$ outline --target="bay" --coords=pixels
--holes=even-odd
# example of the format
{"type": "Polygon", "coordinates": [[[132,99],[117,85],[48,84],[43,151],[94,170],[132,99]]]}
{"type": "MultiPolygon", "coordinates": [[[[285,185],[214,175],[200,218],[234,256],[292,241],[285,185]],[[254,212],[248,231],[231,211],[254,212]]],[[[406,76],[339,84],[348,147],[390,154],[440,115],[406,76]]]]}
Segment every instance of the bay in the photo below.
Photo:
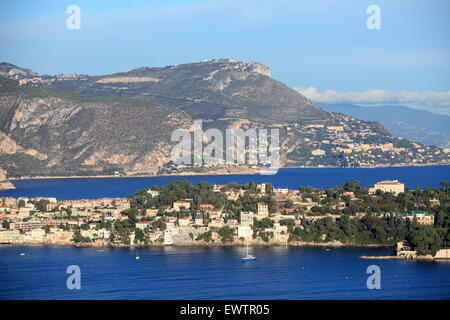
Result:
{"type": "Polygon", "coordinates": [[[240,262],[241,248],[235,247],[163,247],[139,249],[140,260],[135,260],[135,249],[106,248],[101,252],[94,248],[56,247],[34,246],[30,247],[0,246],[0,299],[251,299],[440,299],[450,299],[450,262],[424,262],[397,260],[363,260],[358,258],[362,254],[379,255],[390,253],[389,248],[332,248],[306,247],[259,247],[250,249],[258,259],[250,262],[240,262]],[[78,265],[81,271],[81,290],[69,290],[66,285],[67,277],[66,270],[69,265],[78,265]],[[381,289],[368,289],[366,283],[368,277],[367,266],[377,264],[381,271],[381,289]]]}
{"type": "MultiPolygon", "coordinates": [[[[311,247],[259,247],[250,249],[258,260],[245,263],[240,262],[241,247],[156,247],[139,249],[140,260],[135,259],[135,248],[104,248],[102,252],[97,248],[30,246],[0,246],[0,299],[337,299],[450,299],[450,262],[428,262],[397,260],[364,260],[357,258],[362,255],[381,255],[392,254],[392,248],[331,248],[311,247]],[[65,271],[69,265],[78,265],[81,270],[81,290],[69,290],[66,285],[68,275],[65,271]],[[371,290],[367,288],[367,267],[374,264],[381,268],[381,290],[371,290]]],[[[174,176],[139,178],[90,178],[34,179],[13,181],[17,189],[2,191],[0,196],[53,196],[61,200],[108,197],[127,197],[137,190],[154,185],[162,185],[175,180],[188,180],[194,183],[206,181],[212,184],[222,184],[234,181],[239,183],[254,182],[272,182],[274,186],[295,189],[299,186],[309,186],[327,188],[339,185],[345,181],[357,180],[371,184],[384,179],[398,179],[410,187],[438,187],[440,181],[450,180],[450,166],[361,169],[283,169],[276,175],[270,176],[254,175],[174,176]]]]}
{"type": "Polygon", "coordinates": [[[304,168],[280,169],[276,175],[215,175],[181,176],[137,177],[99,178],[69,178],[47,179],[28,179],[13,181],[16,189],[0,191],[0,196],[24,197],[31,197],[48,196],[55,197],[59,200],[92,199],[106,197],[126,197],[133,195],[135,191],[155,185],[160,186],[176,180],[187,180],[195,183],[206,181],[212,184],[224,184],[232,182],[245,183],[252,181],[257,183],[270,182],[276,187],[283,187],[296,189],[300,186],[310,186],[318,188],[328,188],[337,186],[346,181],[359,180],[365,188],[365,183],[372,184],[379,181],[389,179],[396,179],[404,182],[407,187],[414,188],[418,185],[422,188],[429,187],[439,187],[439,183],[444,180],[450,181],[450,166],[426,166],[424,167],[394,167],[372,168],[304,168]]]}

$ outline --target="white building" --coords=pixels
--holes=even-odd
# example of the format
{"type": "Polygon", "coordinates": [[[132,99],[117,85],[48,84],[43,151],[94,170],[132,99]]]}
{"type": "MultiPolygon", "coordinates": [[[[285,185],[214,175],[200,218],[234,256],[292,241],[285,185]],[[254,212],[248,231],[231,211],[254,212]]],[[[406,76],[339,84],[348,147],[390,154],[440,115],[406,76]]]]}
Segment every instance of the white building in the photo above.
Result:
{"type": "Polygon", "coordinates": [[[418,223],[420,224],[429,225],[433,225],[435,220],[435,216],[434,215],[422,210],[414,210],[410,213],[406,213],[402,214],[402,217],[407,220],[411,221],[415,218],[416,218],[418,223]]]}
{"type": "Polygon", "coordinates": [[[290,191],[286,188],[274,188],[273,191],[275,193],[279,193],[286,194],[290,191]]]}
{"type": "Polygon", "coordinates": [[[242,211],[240,215],[240,225],[243,226],[252,226],[253,224],[253,220],[254,216],[253,212],[246,212],[242,211]]]}
{"type": "Polygon", "coordinates": [[[191,219],[188,217],[178,218],[178,223],[180,227],[183,226],[187,226],[191,223],[191,219]]]}
{"type": "Polygon", "coordinates": [[[178,200],[180,201],[176,201],[173,203],[173,207],[174,211],[186,210],[190,209],[191,205],[191,202],[189,201],[178,200]]]}
{"type": "Polygon", "coordinates": [[[160,191],[156,190],[150,190],[150,189],[146,192],[149,194],[153,197],[156,197],[160,195],[160,191]]]}
{"type": "Polygon", "coordinates": [[[111,231],[108,230],[104,228],[100,229],[98,231],[97,237],[100,239],[109,239],[111,234],[111,231]]]}
{"type": "Polygon", "coordinates": [[[243,238],[246,240],[251,239],[253,235],[253,231],[251,227],[249,226],[238,226],[237,230],[238,234],[238,238],[243,238]]]}
{"type": "Polygon", "coordinates": [[[266,183],[260,183],[262,184],[257,184],[257,189],[259,189],[261,194],[265,194],[266,192],[266,183]]]}
{"type": "Polygon", "coordinates": [[[386,181],[381,181],[376,183],[373,188],[370,188],[369,191],[370,194],[374,194],[378,190],[385,192],[390,192],[396,195],[400,193],[404,192],[404,184],[400,182],[397,180],[384,180],[386,181]]]}
{"type": "Polygon", "coordinates": [[[258,203],[257,206],[257,213],[258,219],[261,219],[269,217],[269,212],[268,205],[265,203],[258,203]]]}
{"type": "Polygon", "coordinates": [[[282,226],[278,223],[275,223],[274,226],[274,241],[278,243],[282,243],[286,244],[288,240],[288,231],[287,226],[282,226]]]}
{"type": "Polygon", "coordinates": [[[171,229],[166,229],[164,232],[164,244],[167,245],[172,245],[173,243],[173,241],[174,229],[170,228],[171,229]]]}

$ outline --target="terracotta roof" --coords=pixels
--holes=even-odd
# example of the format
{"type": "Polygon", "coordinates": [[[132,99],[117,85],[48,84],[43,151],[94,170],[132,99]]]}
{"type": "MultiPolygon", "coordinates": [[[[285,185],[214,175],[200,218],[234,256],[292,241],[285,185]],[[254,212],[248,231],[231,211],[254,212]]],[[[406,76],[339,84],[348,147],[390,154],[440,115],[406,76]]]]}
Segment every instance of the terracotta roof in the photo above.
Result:
{"type": "Polygon", "coordinates": [[[380,185],[401,185],[404,184],[398,181],[382,181],[375,184],[380,185]]]}

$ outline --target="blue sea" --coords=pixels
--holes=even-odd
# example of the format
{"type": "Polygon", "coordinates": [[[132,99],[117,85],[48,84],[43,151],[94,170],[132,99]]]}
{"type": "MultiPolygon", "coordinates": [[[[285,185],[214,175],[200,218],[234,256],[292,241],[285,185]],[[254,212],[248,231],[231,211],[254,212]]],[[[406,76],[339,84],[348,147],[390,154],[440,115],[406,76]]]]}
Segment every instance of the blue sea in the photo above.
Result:
{"type": "Polygon", "coordinates": [[[330,248],[302,247],[262,247],[249,249],[258,259],[248,262],[240,262],[241,248],[204,248],[166,247],[139,249],[140,260],[135,259],[136,249],[105,249],[101,252],[94,248],[56,247],[8,247],[0,247],[0,299],[283,299],[450,299],[450,263],[385,260],[363,260],[358,258],[362,254],[379,255],[391,253],[389,248],[330,248]],[[78,265],[81,272],[81,289],[68,290],[66,282],[69,275],[66,271],[69,265],[78,265]],[[366,283],[368,278],[367,267],[374,264],[381,269],[381,289],[368,289],[366,283]]]}
{"type": "MultiPolygon", "coordinates": [[[[240,261],[241,248],[192,248],[168,247],[139,249],[140,260],[135,260],[136,252],[134,248],[106,248],[101,251],[97,248],[53,247],[39,246],[22,247],[18,246],[0,246],[0,299],[450,299],[450,262],[426,262],[395,260],[364,260],[357,258],[362,255],[384,255],[393,253],[391,248],[328,248],[310,247],[260,247],[250,249],[257,260],[244,263],[240,261]],[[69,265],[78,265],[81,271],[81,290],[69,290],[65,284],[69,275],[65,272],[69,265]],[[368,290],[366,283],[368,276],[367,267],[373,264],[379,266],[381,271],[381,290],[368,290]]],[[[98,178],[23,180],[13,182],[18,189],[3,191],[0,196],[54,196],[61,200],[70,199],[109,197],[127,197],[137,190],[154,185],[161,185],[180,179],[195,182],[205,181],[221,184],[231,182],[272,182],[274,186],[294,188],[309,186],[324,188],[336,186],[345,181],[357,180],[371,184],[383,179],[398,179],[410,187],[437,187],[442,180],[450,181],[450,166],[361,169],[283,169],[275,176],[243,175],[132,178],[98,178]]]]}
{"type": "Polygon", "coordinates": [[[10,196],[15,197],[24,196],[29,197],[50,196],[55,197],[59,200],[90,199],[105,197],[126,197],[133,195],[135,191],[155,185],[161,186],[176,180],[188,180],[194,183],[206,181],[212,184],[224,184],[232,182],[245,183],[251,181],[258,183],[265,182],[271,182],[276,187],[284,187],[296,189],[300,186],[310,186],[318,188],[328,188],[337,186],[346,181],[359,180],[364,187],[365,183],[372,184],[380,180],[393,179],[399,180],[409,187],[414,188],[418,185],[422,188],[430,187],[439,187],[439,183],[444,180],[450,181],[450,166],[429,166],[427,167],[398,167],[376,168],[310,168],[280,169],[277,175],[213,175],[191,176],[177,176],[122,178],[81,178],[47,179],[34,179],[13,181],[17,189],[0,191],[0,196],[10,196]]]}

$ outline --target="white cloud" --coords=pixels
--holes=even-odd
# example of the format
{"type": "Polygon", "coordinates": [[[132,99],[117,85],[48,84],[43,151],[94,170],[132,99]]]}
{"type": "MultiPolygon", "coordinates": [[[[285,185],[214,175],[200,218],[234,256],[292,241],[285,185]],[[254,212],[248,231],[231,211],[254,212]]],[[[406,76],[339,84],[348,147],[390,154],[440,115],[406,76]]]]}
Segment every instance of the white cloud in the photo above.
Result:
{"type": "Polygon", "coordinates": [[[438,114],[442,114],[450,116],[450,91],[445,91],[441,92],[435,91],[425,91],[421,92],[405,91],[394,92],[378,89],[373,89],[361,92],[338,92],[330,89],[320,92],[314,87],[306,88],[294,88],[299,92],[316,102],[321,103],[348,103],[357,104],[365,106],[388,105],[402,105],[417,109],[427,110],[438,114]]]}
{"type": "Polygon", "coordinates": [[[416,92],[412,91],[405,91],[393,92],[377,89],[372,89],[361,92],[338,92],[334,90],[327,90],[320,92],[314,87],[310,87],[306,88],[296,88],[297,91],[316,102],[331,103],[365,103],[369,104],[374,103],[417,103],[436,104],[450,106],[450,91],[439,92],[433,91],[416,92]]]}

